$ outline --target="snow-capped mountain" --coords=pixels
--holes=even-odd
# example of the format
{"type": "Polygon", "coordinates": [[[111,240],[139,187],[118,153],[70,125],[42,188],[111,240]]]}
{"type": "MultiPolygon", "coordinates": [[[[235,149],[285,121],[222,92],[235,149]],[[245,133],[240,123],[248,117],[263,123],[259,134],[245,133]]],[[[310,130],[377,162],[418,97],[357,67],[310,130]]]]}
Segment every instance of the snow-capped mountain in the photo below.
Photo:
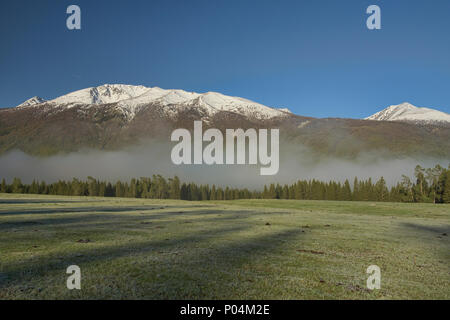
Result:
{"type": "Polygon", "coordinates": [[[17,108],[24,107],[26,107],[42,103],[46,102],[46,100],[36,96],[27,100],[21,104],[17,106],[17,108]]]}
{"type": "Polygon", "coordinates": [[[419,123],[450,123],[450,114],[436,110],[428,108],[422,107],[418,107],[406,102],[398,105],[393,105],[369,117],[365,118],[367,120],[390,121],[399,121],[419,123]]]}
{"type": "Polygon", "coordinates": [[[169,89],[168,90],[155,87],[138,86],[117,84],[106,84],[101,86],[83,89],[64,95],[52,100],[46,101],[33,98],[20,105],[22,107],[26,106],[31,107],[44,103],[48,106],[60,107],[63,109],[81,105],[85,105],[93,107],[106,104],[115,104],[116,108],[126,115],[129,120],[133,119],[138,111],[150,104],[160,106],[167,115],[174,115],[188,108],[195,108],[207,117],[212,116],[220,112],[230,112],[257,119],[269,119],[277,117],[282,117],[291,114],[289,110],[285,109],[276,109],[239,97],[233,97],[214,92],[201,93],[189,92],[183,90],[169,89]]]}
{"type": "Polygon", "coordinates": [[[387,109],[369,118],[376,120],[401,120],[397,121],[369,121],[333,118],[320,119],[295,115],[288,110],[271,108],[242,98],[227,96],[216,92],[198,93],[181,90],[167,90],[156,87],[117,85],[105,85],[73,92],[49,101],[36,97],[28,100],[15,108],[0,108],[0,155],[15,150],[21,150],[28,154],[44,156],[90,150],[124,150],[138,146],[146,146],[147,141],[155,141],[163,145],[172,143],[170,139],[171,133],[178,128],[193,130],[194,121],[202,120],[205,128],[215,128],[223,131],[227,129],[270,128],[279,128],[283,148],[304,147],[317,156],[329,156],[353,159],[364,152],[374,153],[378,151],[389,156],[450,158],[450,126],[448,114],[404,104],[387,109]],[[410,120],[434,120],[434,122],[420,122],[420,127],[410,120]]]}

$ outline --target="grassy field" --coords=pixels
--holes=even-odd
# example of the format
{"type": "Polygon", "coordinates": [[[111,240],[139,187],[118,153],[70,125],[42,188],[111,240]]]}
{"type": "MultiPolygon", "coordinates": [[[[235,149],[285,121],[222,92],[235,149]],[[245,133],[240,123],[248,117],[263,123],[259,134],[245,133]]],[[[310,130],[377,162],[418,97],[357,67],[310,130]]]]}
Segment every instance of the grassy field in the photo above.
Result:
{"type": "Polygon", "coordinates": [[[196,202],[110,198],[89,198],[0,194],[0,299],[272,299],[450,299],[450,205],[278,200],[246,200],[219,202],[196,202]],[[66,267],[74,264],[80,266],[82,274],[82,290],[68,290],[66,286],[66,267]],[[374,264],[381,268],[381,290],[366,290],[367,267],[374,264]]]}

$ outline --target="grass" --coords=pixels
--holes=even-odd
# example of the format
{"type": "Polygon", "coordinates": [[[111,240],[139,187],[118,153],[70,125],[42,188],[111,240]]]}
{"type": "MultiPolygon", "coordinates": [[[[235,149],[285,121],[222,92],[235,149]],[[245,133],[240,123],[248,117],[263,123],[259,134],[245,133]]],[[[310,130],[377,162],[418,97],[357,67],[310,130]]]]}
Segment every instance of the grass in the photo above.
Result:
{"type": "Polygon", "coordinates": [[[351,202],[270,200],[253,200],[197,202],[111,198],[91,198],[0,194],[0,299],[450,299],[450,205],[351,202]],[[73,264],[80,266],[82,274],[82,290],[68,290],[66,268],[73,264]],[[381,290],[366,290],[367,267],[374,264],[381,268],[381,290]]]}

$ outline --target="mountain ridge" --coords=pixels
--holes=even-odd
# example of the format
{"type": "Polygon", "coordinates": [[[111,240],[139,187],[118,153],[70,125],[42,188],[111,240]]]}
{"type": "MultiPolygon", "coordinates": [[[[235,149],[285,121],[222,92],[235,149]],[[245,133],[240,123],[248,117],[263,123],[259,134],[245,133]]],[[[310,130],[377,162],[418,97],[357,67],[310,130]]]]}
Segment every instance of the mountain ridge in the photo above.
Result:
{"type": "Polygon", "coordinates": [[[442,122],[446,123],[450,123],[450,114],[437,110],[429,108],[421,107],[417,107],[407,102],[405,102],[398,105],[392,105],[366,118],[366,120],[385,121],[402,121],[418,123],[438,123],[442,122]]]}
{"type": "Polygon", "coordinates": [[[33,98],[28,100],[17,107],[34,107],[43,103],[50,105],[61,106],[68,108],[82,104],[95,106],[105,104],[117,104],[117,107],[126,115],[129,120],[133,119],[142,106],[152,103],[158,103],[165,106],[178,105],[182,107],[186,107],[195,105],[203,109],[208,115],[215,114],[220,111],[237,113],[262,119],[281,117],[291,113],[287,108],[279,109],[266,106],[243,98],[224,95],[220,93],[214,92],[199,93],[186,91],[178,89],[164,89],[157,87],[151,87],[117,84],[107,84],[99,86],[87,88],[75,91],[48,101],[33,98]]]}

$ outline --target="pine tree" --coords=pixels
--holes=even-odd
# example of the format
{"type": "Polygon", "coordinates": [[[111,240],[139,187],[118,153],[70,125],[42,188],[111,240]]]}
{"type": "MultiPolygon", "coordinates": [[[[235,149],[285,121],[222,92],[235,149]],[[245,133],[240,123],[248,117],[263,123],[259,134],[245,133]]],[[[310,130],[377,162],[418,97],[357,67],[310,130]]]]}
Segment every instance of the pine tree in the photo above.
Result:
{"type": "Polygon", "coordinates": [[[359,182],[357,178],[357,177],[354,178],[353,189],[353,194],[352,199],[357,201],[361,200],[361,198],[359,186],[359,182]]]}
{"type": "Polygon", "coordinates": [[[12,184],[11,189],[13,194],[14,193],[22,193],[23,191],[23,186],[21,180],[18,178],[14,178],[12,184]]]}
{"type": "Polygon", "coordinates": [[[209,186],[202,186],[201,189],[201,200],[209,200],[208,192],[209,186]]]}
{"type": "Polygon", "coordinates": [[[224,197],[224,193],[223,189],[219,187],[217,190],[217,197],[216,195],[217,200],[225,200],[224,197]]]}
{"type": "Polygon", "coordinates": [[[426,171],[426,178],[430,187],[430,197],[433,201],[433,203],[436,203],[437,199],[438,185],[439,178],[442,173],[445,169],[443,168],[438,164],[433,168],[428,168],[426,171]]]}
{"type": "Polygon", "coordinates": [[[425,169],[423,168],[419,165],[418,164],[415,168],[414,174],[416,178],[416,185],[413,189],[414,202],[422,202],[425,200],[425,196],[427,188],[425,176],[425,169]]]}
{"type": "Polygon", "coordinates": [[[375,186],[375,189],[376,201],[387,201],[388,199],[388,195],[389,191],[386,185],[386,183],[383,177],[381,177],[378,181],[375,186]]]}
{"type": "Polygon", "coordinates": [[[346,179],[344,183],[342,194],[342,200],[348,201],[352,200],[352,193],[349,181],[346,179]]]}
{"type": "Polygon", "coordinates": [[[178,177],[176,175],[174,178],[169,180],[169,184],[170,184],[169,190],[170,198],[173,199],[180,199],[180,181],[178,177]]]}
{"type": "Polygon", "coordinates": [[[442,194],[442,202],[445,203],[450,203],[450,170],[446,170],[444,174],[443,173],[444,178],[443,181],[444,179],[442,194]]]}
{"type": "Polygon", "coordinates": [[[213,185],[211,191],[210,200],[214,200],[218,199],[216,197],[216,191],[217,193],[215,185],[213,185]]]}
{"type": "Polygon", "coordinates": [[[7,191],[7,187],[5,179],[3,178],[1,183],[0,186],[0,193],[6,193],[7,191]]]}
{"type": "Polygon", "coordinates": [[[273,184],[271,184],[269,188],[269,190],[268,195],[269,199],[274,199],[276,198],[276,194],[275,185],[273,184]]]}

